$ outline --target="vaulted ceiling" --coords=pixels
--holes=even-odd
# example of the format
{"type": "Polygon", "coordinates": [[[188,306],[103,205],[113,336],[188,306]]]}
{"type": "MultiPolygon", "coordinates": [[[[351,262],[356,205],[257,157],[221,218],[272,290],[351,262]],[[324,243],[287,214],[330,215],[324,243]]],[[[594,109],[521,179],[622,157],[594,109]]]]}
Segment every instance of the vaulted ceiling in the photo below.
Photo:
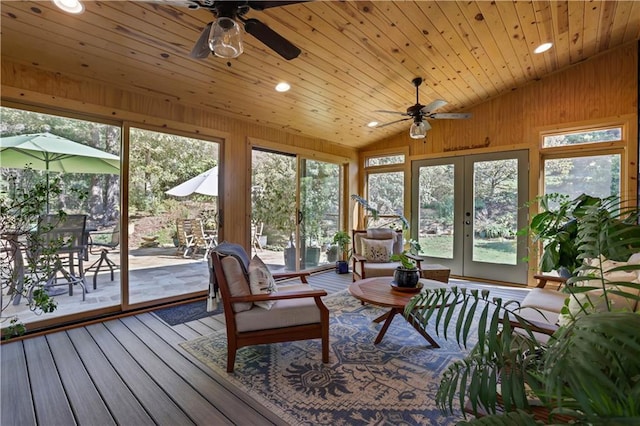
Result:
{"type": "Polygon", "coordinates": [[[371,121],[388,122],[403,117],[374,111],[379,110],[404,111],[416,102],[412,78],[419,76],[425,80],[420,89],[420,104],[443,98],[449,103],[436,112],[463,112],[480,103],[613,48],[640,38],[640,1],[316,1],[276,7],[262,11],[250,10],[245,17],[259,19],[301,49],[301,55],[289,62],[251,36],[246,34],[244,54],[232,60],[211,56],[201,61],[188,56],[203,28],[215,18],[208,10],[184,8],[184,2],[144,1],[85,1],[85,12],[74,16],[61,11],[50,1],[3,1],[1,7],[2,59],[99,82],[173,102],[179,102],[227,116],[359,148],[410,128],[410,120],[376,129],[365,126],[371,121]],[[533,54],[533,48],[550,40],[554,45],[547,53],[533,54]],[[292,85],[290,92],[278,93],[273,87],[282,80],[292,85]]]}

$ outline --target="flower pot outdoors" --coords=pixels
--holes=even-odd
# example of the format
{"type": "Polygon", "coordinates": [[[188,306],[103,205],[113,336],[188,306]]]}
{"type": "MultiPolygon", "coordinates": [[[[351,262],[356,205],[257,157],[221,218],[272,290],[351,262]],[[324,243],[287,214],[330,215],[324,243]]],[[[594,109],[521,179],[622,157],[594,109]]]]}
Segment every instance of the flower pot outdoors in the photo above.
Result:
{"type": "Polygon", "coordinates": [[[344,274],[349,273],[349,265],[348,261],[343,261],[341,260],[336,262],[336,273],[340,274],[344,274]]]}
{"type": "Polygon", "coordinates": [[[419,274],[417,269],[407,269],[402,267],[398,267],[394,272],[394,281],[398,287],[416,287],[418,283],[419,278],[419,274]]]}

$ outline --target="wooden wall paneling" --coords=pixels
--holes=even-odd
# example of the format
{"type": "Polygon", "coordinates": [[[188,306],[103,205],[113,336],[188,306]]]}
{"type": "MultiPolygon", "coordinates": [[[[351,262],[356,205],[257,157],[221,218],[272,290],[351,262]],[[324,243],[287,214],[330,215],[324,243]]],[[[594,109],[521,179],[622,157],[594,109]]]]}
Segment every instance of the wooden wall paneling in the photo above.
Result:
{"type": "Polygon", "coordinates": [[[409,143],[411,147],[411,155],[425,155],[441,152],[454,152],[458,150],[493,149],[508,145],[525,143],[537,147],[537,127],[607,119],[627,114],[637,114],[637,70],[638,56],[636,43],[632,42],[618,49],[554,74],[520,89],[488,101],[470,110],[473,115],[471,119],[446,123],[446,119],[431,121],[433,128],[427,134],[427,140],[412,140],[407,137],[408,129],[369,147],[375,149],[409,143]]]}

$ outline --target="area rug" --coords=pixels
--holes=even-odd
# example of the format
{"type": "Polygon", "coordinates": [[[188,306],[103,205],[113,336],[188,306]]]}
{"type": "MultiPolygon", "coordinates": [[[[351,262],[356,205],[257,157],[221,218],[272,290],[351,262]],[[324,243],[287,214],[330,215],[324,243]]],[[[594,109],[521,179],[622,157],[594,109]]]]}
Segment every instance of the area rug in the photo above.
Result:
{"type": "Polygon", "coordinates": [[[396,317],[381,343],[377,345],[372,344],[380,326],[371,322],[385,310],[362,304],[344,291],[324,299],[331,312],[330,337],[330,364],[321,363],[321,345],[319,340],[314,340],[248,347],[238,350],[234,373],[226,373],[226,337],[223,331],[182,343],[182,347],[241,390],[249,394],[291,425],[453,425],[463,417],[445,417],[436,406],[435,399],[440,376],[452,360],[461,358],[463,351],[455,342],[447,342],[430,332],[442,346],[435,350],[401,317],[396,317]]]}
{"type": "Polygon", "coordinates": [[[169,325],[172,326],[183,323],[193,321],[210,316],[220,314],[223,312],[221,303],[219,303],[217,308],[213,311],[209,312],[206,310],[207,304],[206,300],[183,304],[154,311],[155,316],[156,315],[169,325]]]}

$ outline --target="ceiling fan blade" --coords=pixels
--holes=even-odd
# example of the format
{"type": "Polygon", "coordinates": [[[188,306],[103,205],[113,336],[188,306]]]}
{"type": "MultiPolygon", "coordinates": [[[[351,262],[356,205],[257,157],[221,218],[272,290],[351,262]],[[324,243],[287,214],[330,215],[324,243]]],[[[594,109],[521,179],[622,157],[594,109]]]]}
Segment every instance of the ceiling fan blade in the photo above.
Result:
{"type": "Polygon", "coordinates": [[[468,113],[434,113],[428,115],[429,118],[440,119],[466,119],[471,118],[472,114],[468,113]]]}
{"type": "Polygon", "coordinates": [[[428,113],[432,111],[442,107],[448,104],[448,102],[443,100],[435,100],[423,107],[421,110],[424,113],[428,113]]]}
{"type": "Polygon", "coordinates": [[[425,127],[426,132],[427,131],[431,129],[432,127],[428,121],[426,120],[424,120],[422,121],[425,127]]]}
{"type": "Polygon", "coordinates": [[[412,118],[410,117],[408,118],[400,119],[398,120],[386,123],[377,126],[374,128],[380,128],[388,126],[394,124],[404,121],[409,120],[412,118]]]}
{"type": "Polygon", "coordinates": [[[374,112],[386,113],[402,115],[408,116],[406,115],[409,115],[405,112],[392,111],[386,110],[376,110],[374,112]]]}
{"type": "Polygon", "coordinates": [[[302,3],[310,0],[292,0],[290,1],[249,1],[248,4],[252,9],[260,11],[265,9],[293,4],[302,3]]]}
{"type": "Polygon", "coordinates": [[[197,59],[205,59],[210,55],[211,51],[208,44],[208,40],[210,32],[213,22],[211,22],[205,26],[191,52],[190,53],[190,57],[197,59]]]}
{"type": "Polygon", "coordinates": [[[274,31],[265,24],[258,20],[253,18],[244,20],[245,26],[245,31],[253,36],[264,44],[287,60],[295,59],[302,51],[286,39],[274,31]]]}

